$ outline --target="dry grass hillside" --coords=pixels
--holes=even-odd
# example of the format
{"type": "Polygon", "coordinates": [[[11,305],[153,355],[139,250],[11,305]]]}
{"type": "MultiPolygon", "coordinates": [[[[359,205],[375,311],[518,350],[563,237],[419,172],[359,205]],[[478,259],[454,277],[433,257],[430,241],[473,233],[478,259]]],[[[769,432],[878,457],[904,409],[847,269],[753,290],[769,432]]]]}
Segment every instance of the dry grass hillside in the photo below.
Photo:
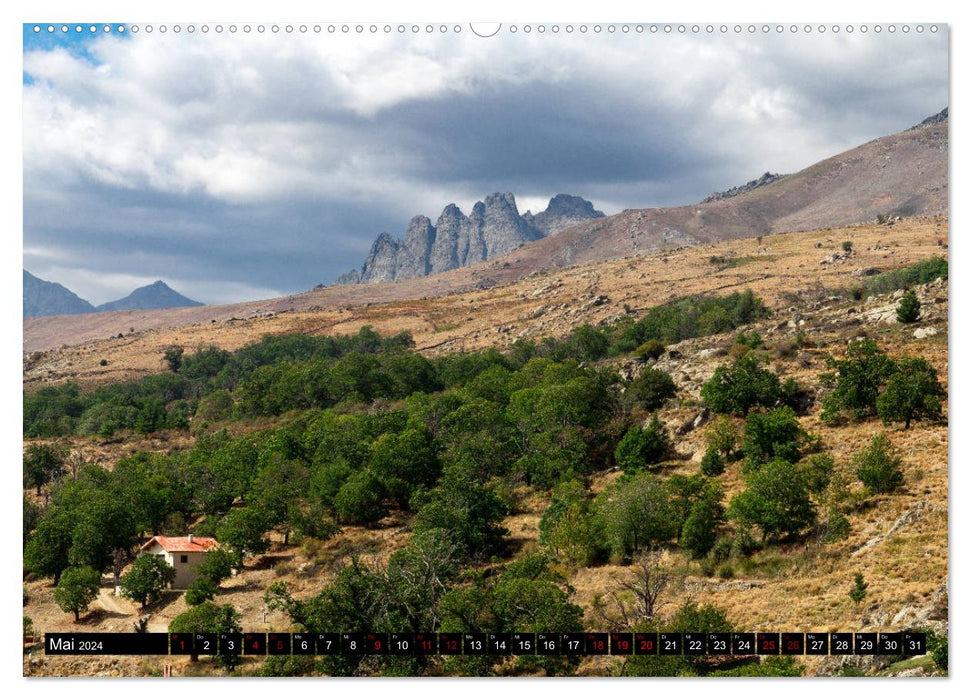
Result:
{"type": "MultiPolygon", "coordinates": [[[[406,286],[398,283],[330,288],[302,294],[301,310],[253,311],[253,316],[223,316],[236,306],[162,311],[163,327],[139,331],[134,315],[115,321],[124,337],[82,342],[46,351],[37,350],[24,354],[25,390],[70,378],[85,387],[125,380],[164,369],[163,352],[167,346],[182,345],[188,350],[213,344],[231,351],[266,334],[297,332],[312,334],[347,334],[369,324],[381,333],[411,332],[420,351],[430,354],[492,346],[505,348],[518,338],[562,334],[583,323],[596,324],[627,312],[637,312],[678,297],[698,293],[724,294],[750,287],[774,307],[783,306],[786,294],[815,287],[838,288],[860,284],[861,275],[903,266],[942,252],[947,236],[946,217],[921,217],[893,222],[735,240],[632,256],[620,260],[532,274],[509,284],[478,290],[436,295],[431,288],[428,296],[355,303],[352,295],[361,289],[406,286]],[[854,253],[846,259],[831,259],[845,241],[852,241],[854,253]],[[193,317],[170,328],[168,315],[180,312],[193,317]],[[348,290],[349,299],[332,298],[341,290],[348,290]]],[[[49,319],[25,319],[25,342],[30,343],[31,328],[49,319]]],[[[453,272],[410,282],[432,285],[453,272]]],[[[145,311],[147,322],[156,323],[152,316],[145,311]]],[[[70,318],[97,319],[95,315],[70,318]]]]}
{"type": "MultiPolygon", "coordinates": [[[[24,372],[25,389],[72,379],[87,387],[159,371],[163,348],[176,343],[191,348],[212,343],[231,350],[268,333],[350,333],[367,324],[384,333],[411,331],[420,350],[430,354],[489,346],[506,347],[517,338],[561,334],[582,323],[595,324],[690,293],[726,293],[751,287],[774,311],[773,317],[749,326],[763,336],[773,369],[807,386],[816,387],[826,359],[857,337],[873,338],[892,357],[920,354],[934,364],[946,388],[948,372],[948,289],[945,281],[921,286],[922,320],[916,325],[897,324],[894,312],[899,292],[856,302],[826,291],[860,284],[861,277],[946,253],[947,219],[940,217],[903,219],[888,225],[865,225],[728,241],[536,274],[508,285],[429,298],[282,312],[266,317],[206,321],[180,327],[145,331],[26,356],[24,372]],[[851,240],[853,253],[843,256],[841,242],[851,240]]],[[[813,536],[797,544],[771,546],[710,576],[676,548],[665,555],[664,564],[683,578],[662,599],[662,617],[687,600],[723,607],[736,627],[750,631],[862,631],[927,627],[946,634],[948,551],[948,429],[945,423],[917,422],[907,431],[872,420],[831,427],[819,422],[817,404],[800,420],[804,428],[818,435],[841,469],[876,432],[886,431],[903,459],[904,486],[893,495],[865,496],[858,481],[849,539],[828,545],[813,536]],[[857,571],[870,583],[866,599],[858,609],[847,595],[857,571]]],[[[408,540],[406,515],[394,512],[373,528],[348,527],[331,540],[287,547],[277,540],[268,554],[248,560],[243,571],[222,584],[216,603],[231,603],[242,613],[245,630],[288,630],[289,622],[281,613],[264,610],[263,592],[272,581],[290,581],[298,598],[319,592],[353,554],[378,565],[408,540]]],[[[664,464],[661,475],[696,473],[706,441],[699,387],[730,354],[734,333],[688,340],[670,347],[657,364],[676,380],[680,395],[658,414],[675,436],[676,459],[664,464]]],[[[30,601],[24,609],[39,630],[130,631],[140,612],[106,588],[79,625],[54,605],[50,580],[26,583],[30,601]]],[[[24,672],[42,675],[152,675],[171,662],[176,675],[217,673],[209,662],[167,658],[46,658],[36,651],[25,658],[24,672]]],[[[71,438],[71,446],[107,465],[136,450],[170,451],[189,443],[190,435],[163,432],[149,437],[71,438]]],[[[601,625],[591,611],[593,599],[616,590],[628,567],[608,564],[585,568],[564,568],[574,601],[588,611],[588,629],[601,625]]],[[[520,487],[519,509],[505,519],[516,555],[538,549],[538,524],[549,494],[520,487]]],[[[807,674],[832,675],[844,665],[862,665],[868,674],[914,675],[930,668],[923,661],[905,668],[872,657],[801,657],[807,674]]],[[[148,610],[150,630],[162,631],[187,605],[174,592],[148,610]]],[[[582,662],[580,675],[599,675],[616,671],[618,659],[592,657],[582,662]]],[[[739,463],[732,463],[721,477],[728,499],[742,488],[739,463]]],[[[591,490],[600,491],[620,476],[618,471],[595,474],[591,490]]],[[[622,373],[636,372],[636,360],[612,360],[622,373]]],[[[262,428],[261,424],[234,424],[236,430],[262,428]]],[[[254,673],[258,662],[250,660],[240,670],[254,673]]]]}

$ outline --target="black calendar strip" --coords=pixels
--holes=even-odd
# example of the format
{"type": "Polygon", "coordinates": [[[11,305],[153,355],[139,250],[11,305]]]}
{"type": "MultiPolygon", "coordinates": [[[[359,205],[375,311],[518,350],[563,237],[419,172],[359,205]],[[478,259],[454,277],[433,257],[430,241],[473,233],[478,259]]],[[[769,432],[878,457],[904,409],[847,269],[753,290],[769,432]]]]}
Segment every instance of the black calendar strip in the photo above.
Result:
{"type": "Polygon", "coordinates": [[[337,655],[651,655],[866,655],[915,656],[927,653],[925,633],[906,631],[899,632],[818,633],[814,632],[703,633],[693,632],[623,633],[574,632],[568,633],[283,633],[74,633],[45,633],[44,652],[50,655],[242,655],[246,656],[301,655],[314,656],[337,655]]]}

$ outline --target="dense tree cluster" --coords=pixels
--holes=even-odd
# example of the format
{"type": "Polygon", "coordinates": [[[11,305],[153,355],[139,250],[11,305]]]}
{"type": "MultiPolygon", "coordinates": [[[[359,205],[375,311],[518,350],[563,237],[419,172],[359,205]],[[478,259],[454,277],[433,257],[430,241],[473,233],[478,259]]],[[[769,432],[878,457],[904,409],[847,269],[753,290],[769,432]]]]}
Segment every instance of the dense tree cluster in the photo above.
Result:
{"type": "Polygon", "coordinates": [[[821,383],[832,390],[823,400],[823,409],[820,416],[824,422],[837,423],[847,417],[862,419],[875,414],[887,423],[902,421],[906,430],[915,419],[939,420],[942,416],[942,401],[947,395],[938,378],[937,370],[924,358],[903,357],[897,360],[891,359],[870,339],[850,341],[843,359],[828,358],[827,364],[833,371],[820,376],[821,383]]]}
{"type": "MultiPolygon", "coordinates": [[[[401,399],[415,392],[432,393],[446,387],[464,386],[492,367],[519,368],[535,357],[555,362],[594,362],[610,355],[629,354],[642,347],[644,356],[656,357],[664,348],[659,343],[725,331],[767,315],[767,309],[755,295],[748,291],[723,297],[687,297],[649,310],[640,320],[627,319],[606,327],[579,326],[565,338],[517,342],[507,356],[493,350],[469,355],[452,355],[433,362],[414,352],[409,333],[384,338],[367,326],[352,336],[269,335],[232,353],[215,347],[201,347],[190,352],[180,346],[166,347],[160,361],[169,371],[130,382],[108,385],[83,395],[75,383],[46,387],[24,396],[24,436],[31,438],[94,434],[109,436],[119,430],[149,433],[164,429],[186,429],[192,420],[217,421],[339,406],[382,399],[401,399]]],[[[656,384],[657,377],[646,376],[634,391],[653,405],[673,394],[673,385],[656,384]]]]}

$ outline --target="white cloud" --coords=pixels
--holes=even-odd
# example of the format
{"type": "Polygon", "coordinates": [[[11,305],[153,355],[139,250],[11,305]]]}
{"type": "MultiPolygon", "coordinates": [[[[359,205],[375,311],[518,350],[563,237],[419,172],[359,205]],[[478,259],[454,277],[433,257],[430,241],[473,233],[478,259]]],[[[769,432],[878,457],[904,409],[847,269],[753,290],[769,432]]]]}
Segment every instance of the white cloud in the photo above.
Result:
{"type": "MultiPolygon", "coordinates": [[[[24,86],[25,246],[57,252],[58,240],[92,238],[90,254],[110,265],[111,248],[146,246],[139,269],[118,270],[121,279],[157,279],[159,254],[192,258],[201,271],[200,255],[248,251],[260,258],[245,272],[209,264],[208,274],[249,289],[295,291],[293,285],[332,279],[382,228],[401,236],[410,216],[422,212],[433,219],[451,201],[467,209],[491,190],[515,191],[521,210],[541,210],[550,196],[564,190],[587,197],[608,213],[627,207],[678,204],[756,176],[764,170],[792,171],[865,140],[908,126],[943,106],[947,95],[946,37],[807,36],[509,35],[484,40],[470,35],[177,34],[104,37],[87,44],[89,58],[60,49],[27,51],[23,65],[33,82],[24,86]],[[304,241],[321,256],[290,260],[272,253],[285,239],[291,247],[304,241]]],[[[109,293],[101,272],[74,278],[92,297],[109,293]]],[[[82,255],[74,255],[76,269],[91,269],[82,255]]]]}

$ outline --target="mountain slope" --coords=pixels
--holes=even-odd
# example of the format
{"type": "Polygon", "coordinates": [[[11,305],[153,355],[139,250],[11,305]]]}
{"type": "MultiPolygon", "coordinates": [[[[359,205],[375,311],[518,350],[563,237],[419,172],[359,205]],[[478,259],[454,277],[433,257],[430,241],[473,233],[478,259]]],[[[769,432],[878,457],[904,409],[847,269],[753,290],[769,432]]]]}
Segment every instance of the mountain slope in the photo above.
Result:
{"type": "Polygon", "coordinates": [[[23,274],[23,317],[34,317],[65,314],[79,314],[95,312],[95,308],[91,304],[60,284],[39,279],[24,269],[23,274]]]}
{"type": "Polygon", "coordinates": [[[150,310],[199,306],[203,306],[202,303],[192,300],[180,294],[169,287],[160,279],[153,283],[136,289],[126,297],[99,305],[95,310],[99,311],[150,310]]]}
{"type": "Polygon", "coordinates": [[[351,270],[337,278],[336,284],[373,283],[415,278],[476,264],[508,253],[527,243],[555,234],[572,225],[605,216],[588,201],[571,195],[559,194],[551,199],[546,210],[534,215],[530,211],[520,216],[513,193],[494,193],[474,205],[468,217],[454,204],[447,205],[435,224],[423,215],[416,216],[410,222],[404,239],[396,239],[387,233],[380,234],[374,242],[361,270],[351,270]]]}
{"type": "Polygon", "coordinates": [[[784,232],[819,229],[872,221],[879,216],[921,216],[948,212],[948,122],[945,112],[901,133],[882,137],[751,190],[725,199],[682,207],[630,210],[570,227],[552,239],[543,239],[517,252],[522,267],[536,269],[613,259],[669,247],[784,232]]]}

